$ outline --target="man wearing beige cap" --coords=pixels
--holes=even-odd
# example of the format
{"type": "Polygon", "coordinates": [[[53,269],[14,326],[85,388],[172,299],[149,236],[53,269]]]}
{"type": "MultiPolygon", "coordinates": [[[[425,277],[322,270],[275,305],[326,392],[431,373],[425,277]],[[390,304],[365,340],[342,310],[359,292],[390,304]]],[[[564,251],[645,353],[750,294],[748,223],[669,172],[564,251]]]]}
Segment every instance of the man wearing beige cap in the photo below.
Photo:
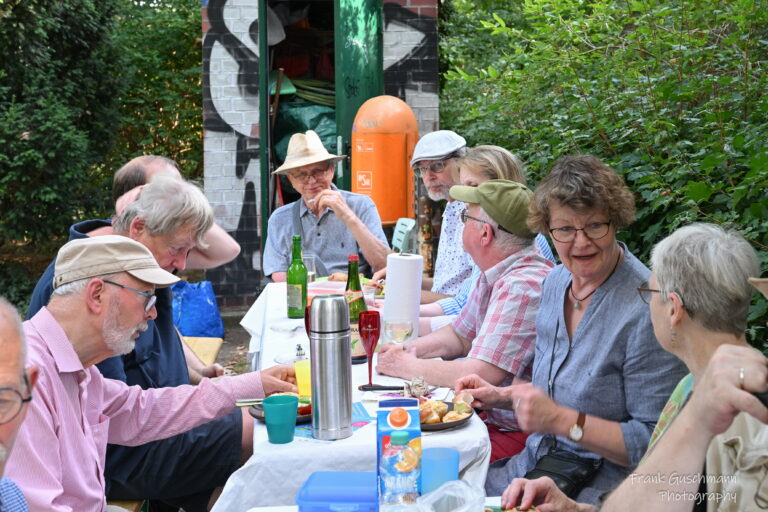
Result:
{"type": "MultiPolygon", "coordinates": [[[[377,371],[382,374],[408,379],[422,375],[430,385],[452,387],[459,377],[476,373],[496,385],[509,385],[515,377],[530,379],[534,354],[535,320],[540,302],[542,284],[553,265],[542,253],[526,223],[532,193],[522,184],[506,180],[490,180],[477,187],[455,186],[450,189],[450,197],[468,204],[459,216],[465,225],[462,234],[464,247],[481,271],[467,303],[452,323],[406,344],[403,348],[392,344],[383,345],[378,360],[377,371]]],[[[513,411],[494,409],[489,411],[487,421],[492,443],[492,457],[510,456],[523,448],[526,436],[520,430],[513,411]]]]}
{"type": "Polygon", "coordinates": [[[263,262],[263,273],[276,281],[285,281],[286,271],[290,264],[292,235],[301,235],[303,254],[315,256],[318,277],[327,276],[334,272],[346,272],[348,254],[359,254],[361,272],[368,274],[385,266],[389,247],[382,229],[380,217],[372,200],[366,196],[339,190],[332,184],[334,164],[346,157],[328,153],[315,131],[310,130],[305,133],[294,134],[290,139],[285,162],[275,170],[273,174],[285,174],[294,188],[302,196],[299,200],[279,208],[270,216],[263,262]]]}
{"type": "Polygon", "coordinates": [[[179,279],[160,268],[146,246],[125,237],[109,235],[70,241],[59,251],[54,276],[54,291],[50,303],[24,324],[29,350],[29,364],[38,367],[40,376],[26,420],[19,432],[15,450],[8,463],[7,474],[22,488],[32,510],[96,511],[106,509],[104,467],[107,444],[136,445],[175,435],[229,413],[235,409],[235,399],[245,397],[261,397],[277,391],[295,391],[293,369],[283,366],[238,376],[203,380],[199,385],[146,390],[104,377],[93,365],[109,357],[131,351],[136,339],[156,315],[154,288],[174,284],[179,279]]]}

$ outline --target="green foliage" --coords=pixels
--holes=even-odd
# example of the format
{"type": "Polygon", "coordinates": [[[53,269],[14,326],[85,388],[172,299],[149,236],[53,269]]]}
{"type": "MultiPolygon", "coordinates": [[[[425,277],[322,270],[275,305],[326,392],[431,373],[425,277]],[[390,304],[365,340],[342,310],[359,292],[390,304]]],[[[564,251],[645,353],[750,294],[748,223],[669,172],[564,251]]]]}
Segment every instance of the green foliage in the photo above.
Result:
{"type": "Polygon", "coordinates": [[[202,104],[201,81],[202,68],[201,29],[201,9],[199,0],[160,0],[149,3],[139,0],[126,0],[127,5],[116,33],[116,41],[124,53],[126,76],[125,86],[126,92],[120,99],[122,123],[117,132],[115,143],[105,161],[104,170],[110,174],[134,156],[145,154],[158,154],[176,159],[187,178],[203,178],[202,139],[202,104]]]}
{"type": "MultiPolygon", "coordinates": [[[[768,55],[768,3],[762,0],[656,2],[651,0],[621,2],[561,0],[526,0],[503,12],[490,2],[480,6],[468,0],[452,0],[442,26],[441,54],[445,71],[441,107],[441,125],[464,134],[471,144],[493,143],[515,150],[527,163],[532,182],[536,183],[558,157],[568,153],[594,153],[622,173],[637,199],[637,221],[620,235],[639,258],[647,260],[652,244],[678,227],[693,221],[707,221],[738,229],[758,251],[764,272],[768,269],[768,140],[768,100],[765,68],[768,55]]],[[[750,312],[750,341],[767,350],[768,301],[757,297],[750,312]]]]}
{"type": "Polygon", "coordinates": [[[113,122],[116,116],[114,97],[121,90],[119,78],[120,56],[110,37],[115,2],[111,0],[95,2],[88,0],[26,0],[0,4],[0,166],[0,245],[5,240],[44,240],[65,231],[74,216],[81,212],[97,209],[100,204],[102,179],[90,169],[103,155],[112,140],[113,122]]]}

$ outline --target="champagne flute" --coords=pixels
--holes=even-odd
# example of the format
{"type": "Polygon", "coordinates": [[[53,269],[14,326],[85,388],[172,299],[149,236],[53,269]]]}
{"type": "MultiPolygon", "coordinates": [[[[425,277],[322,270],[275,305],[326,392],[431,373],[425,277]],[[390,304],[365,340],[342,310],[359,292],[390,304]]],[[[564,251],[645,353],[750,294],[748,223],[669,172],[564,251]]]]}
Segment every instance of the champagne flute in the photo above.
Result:
{"type": "Polygon", "coordinates": [[[367,356],[368,372],[369,381],[367,386],[373,386],[372,379],[372,363],[375,350],[379,340],[380,330],[380,316],[378,311],[364,311],[360,312],[358,321],[361,340],[367,356]]]}
{"type": "Polygon", "coordinates": [[[412,320],[393,319],[384,321],[384,333],[387,340],[396,344],[401,344],[410,338],[414,330],[414,326],[412,320]]]}

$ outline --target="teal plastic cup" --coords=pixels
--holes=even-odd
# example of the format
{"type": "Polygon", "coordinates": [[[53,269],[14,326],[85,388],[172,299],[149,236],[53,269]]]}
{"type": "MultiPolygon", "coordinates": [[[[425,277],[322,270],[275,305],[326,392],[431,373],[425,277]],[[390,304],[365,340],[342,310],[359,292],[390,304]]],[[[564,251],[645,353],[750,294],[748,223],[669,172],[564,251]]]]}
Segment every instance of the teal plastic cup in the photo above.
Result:
{"type": "Polygon", "coordinates": [[[293,442],[298,405],[298,397],[287,395],[273,395],[264,399],[263,404],[264,417],[267,429],[269,443],[282,444],[293,442]]]}

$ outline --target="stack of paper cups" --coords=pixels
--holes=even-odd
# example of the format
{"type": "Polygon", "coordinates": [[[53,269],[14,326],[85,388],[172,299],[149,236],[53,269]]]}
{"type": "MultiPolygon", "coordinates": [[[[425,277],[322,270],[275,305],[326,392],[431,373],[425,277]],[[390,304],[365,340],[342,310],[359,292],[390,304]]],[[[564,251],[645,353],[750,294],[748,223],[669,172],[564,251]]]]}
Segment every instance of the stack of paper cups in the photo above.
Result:
{"type": "Polygon", "coordinates": [[[418,337],[419,311],[423,265],[423,256],[404,253],[399,254],[393,253],[387,256],[387,274],[382,326],[383,341],[401,343],[418,337]]]}

